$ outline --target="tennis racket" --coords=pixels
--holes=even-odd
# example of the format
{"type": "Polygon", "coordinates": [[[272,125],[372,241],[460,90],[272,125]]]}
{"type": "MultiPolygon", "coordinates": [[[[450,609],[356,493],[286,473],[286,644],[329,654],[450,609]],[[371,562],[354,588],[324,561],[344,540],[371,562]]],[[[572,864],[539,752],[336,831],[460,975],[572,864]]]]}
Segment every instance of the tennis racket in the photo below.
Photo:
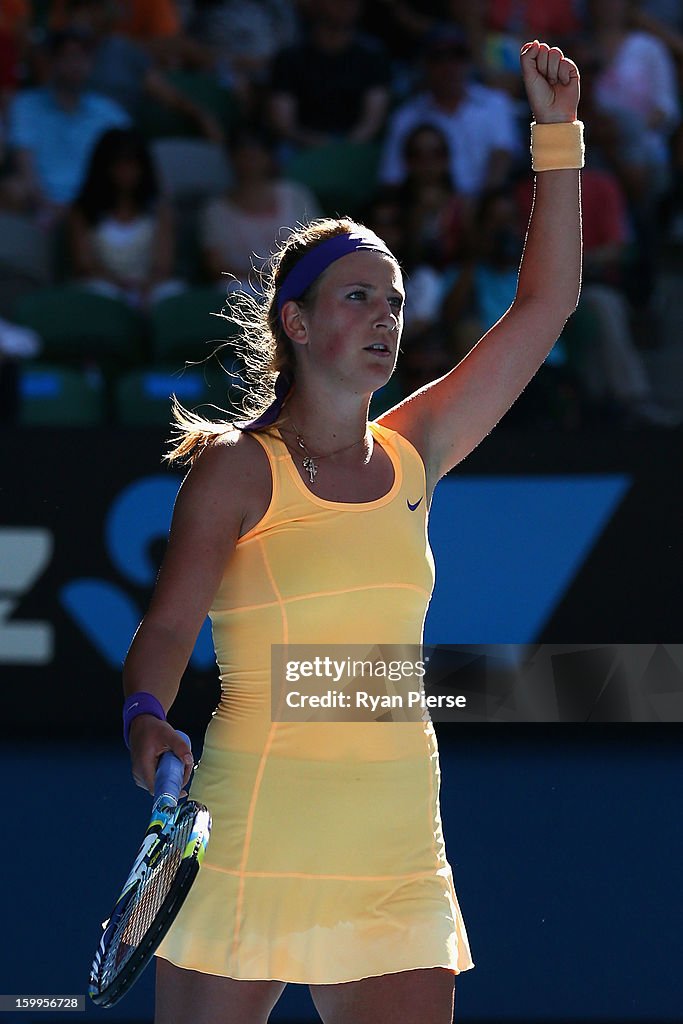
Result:
{"type": "MultiPolygon", "coordinates": [[[[95,1003],[104,1007],[113,1006],[131,987],[148,964],[179,911],[197,875],[210,836],[211,818],[207,807],[190,800],[178,802],[184,771],[183,762],[169,750],[160,758],[155,777],[153,812],[144,839],[110,918],[102,924],[104,929],[90,972],[89,993],[95,1003]]],[[[186,734],[178,733],[189,744],[186,734]]]]}

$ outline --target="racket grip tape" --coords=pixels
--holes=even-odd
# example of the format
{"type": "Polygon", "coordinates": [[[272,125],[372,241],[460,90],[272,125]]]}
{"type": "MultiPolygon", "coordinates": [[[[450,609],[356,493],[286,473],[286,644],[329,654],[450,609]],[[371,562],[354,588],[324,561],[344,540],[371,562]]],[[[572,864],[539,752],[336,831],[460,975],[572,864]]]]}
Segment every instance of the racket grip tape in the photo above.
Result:
{"type": "MultiPolygon", "coordinates": [[[[154,800],[155,804],[162,796],[168,797],[177,802],[182,786],[185,769],[184,762],[172,751],[166,751],[159,760],[155,776],[154,791],[154,800]]],[[[178,729],[177,733],[190,747],[190,740],[188,736],[178,729]]]]}

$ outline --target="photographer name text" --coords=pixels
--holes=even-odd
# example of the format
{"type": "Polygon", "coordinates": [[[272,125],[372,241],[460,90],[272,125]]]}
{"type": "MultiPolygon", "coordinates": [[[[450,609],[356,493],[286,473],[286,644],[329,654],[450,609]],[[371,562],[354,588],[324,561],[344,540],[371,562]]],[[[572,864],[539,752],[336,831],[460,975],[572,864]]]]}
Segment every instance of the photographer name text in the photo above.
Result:
{"type": "Polygon", "coordinates": [[[441,708],[458,709],[466,709],[466,697],[462,695],[427,695],[421,691],[413,691],[405,694],[377,695],[358,690],[350,694],[339,690],[328,690],[320,694],[306,694],[299,691],[289,691],[286,696],[287,706],[294,709],[311,708],[366,709],[373,711],[384,709],[401,709],[419,707],[427,709],[441,708]]]}

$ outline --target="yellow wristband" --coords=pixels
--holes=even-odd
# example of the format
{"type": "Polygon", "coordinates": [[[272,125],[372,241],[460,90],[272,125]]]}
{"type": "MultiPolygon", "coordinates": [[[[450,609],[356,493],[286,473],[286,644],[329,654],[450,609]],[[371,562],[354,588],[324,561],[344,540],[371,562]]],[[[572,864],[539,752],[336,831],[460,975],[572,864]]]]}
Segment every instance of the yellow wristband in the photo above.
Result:
{"type": "Polygon", "coordinates": [[[583,132],[584,127],[583,122],[579,120],[572,122],[531,124],[531,145],[532,167],[535,172],[560,169],[581,169],[585,162],[585,150],[583,132]]]}

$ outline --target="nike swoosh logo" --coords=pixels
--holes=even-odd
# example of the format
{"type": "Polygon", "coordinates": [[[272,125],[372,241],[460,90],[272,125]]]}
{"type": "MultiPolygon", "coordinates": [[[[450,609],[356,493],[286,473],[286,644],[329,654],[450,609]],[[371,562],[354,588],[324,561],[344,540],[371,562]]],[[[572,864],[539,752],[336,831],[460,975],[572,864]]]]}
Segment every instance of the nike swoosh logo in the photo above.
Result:
{"type": "Polygon", "coordinates": [[[408,508],[412,511],[415,511],[420,504],[422,500],[421,496],[416,503],[412,504],[407,498],[407,504],[408,508]]]}

